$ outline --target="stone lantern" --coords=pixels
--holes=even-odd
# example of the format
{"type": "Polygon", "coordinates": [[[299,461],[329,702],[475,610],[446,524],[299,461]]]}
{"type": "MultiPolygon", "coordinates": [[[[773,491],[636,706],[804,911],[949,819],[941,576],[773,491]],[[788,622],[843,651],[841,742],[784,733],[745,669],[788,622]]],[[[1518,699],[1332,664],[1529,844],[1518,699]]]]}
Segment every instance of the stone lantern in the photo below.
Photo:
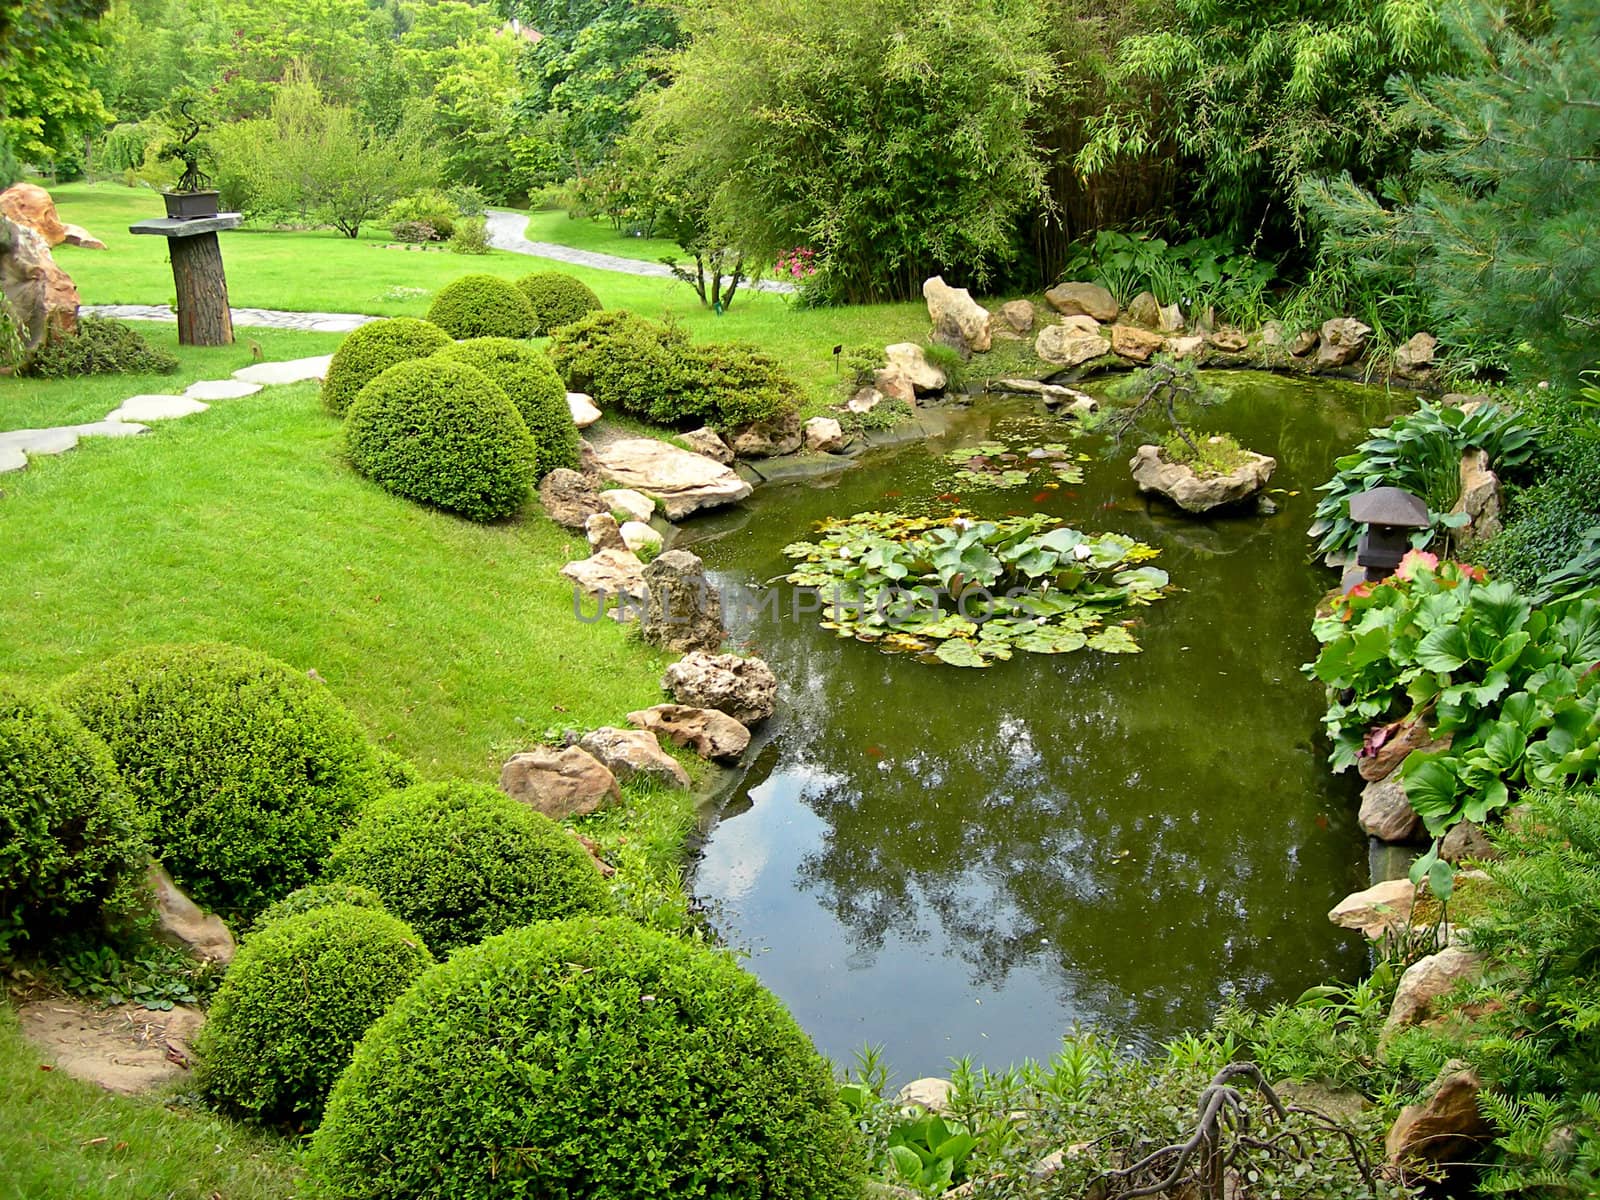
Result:
{"type": "Polygon", "coordinates": [[[1347,578],[1355,577],[1350,584],[1383,579],[1393,573],[1410,547],[1412,531],[1430,528],[1431,523],[1426,503],[1418,497],[1399,488],[1381,487],[1353,496],[1348,504],[1352,522],[1366,526],[1357,544],[1356,559],[1357,570],[1353,570],[1347,578]]]}

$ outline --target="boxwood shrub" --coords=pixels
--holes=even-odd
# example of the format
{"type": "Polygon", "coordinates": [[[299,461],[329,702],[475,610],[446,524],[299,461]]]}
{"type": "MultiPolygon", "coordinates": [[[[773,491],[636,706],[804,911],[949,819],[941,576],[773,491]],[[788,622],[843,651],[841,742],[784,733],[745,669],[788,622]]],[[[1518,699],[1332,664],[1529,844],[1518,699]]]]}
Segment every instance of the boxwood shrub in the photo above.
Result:
{"type": "Polygon", "coordinates": [[[311,1125],[320,1118],[325,1099],[364,1032],[434,960],[412,928],[379,909],[334,903],[275,921],[241,946],[211,1003],[196,1049],[202,1063],[200,1089],[216,1104],[263,1122],[311,1125]]]}
{"type": "Polygon", "coordinates": [[[560,1196],[607,1200],[674,1196],[766,1200],[856,1200],[863,1188],[861,1157],[826,1064],[778,1001],[723,953],[647,931],[622,919],[582,917],[515,930],[460,953],[428,971],[369,1031],[333,1092],[310,1155],[310,1172],[333,1196],[494,1198],[560,1196]]]}
{"type": "Polygon", "coordinates": [[[536,447],[525,422],[503,390],[481,372],[462,363],[435,358],[398,364],[367,384],[349,410],[345,427],[345,451],[355,469],[392,493],[456,513],[476,521],[491,521],[514,513],[525,501],[534,481],[536,447]]]}
{"type": "Polygon", "coordinates": [[[469,274],[456,279],[438,293],[426,317],[456,339],[484,337],[528,338],[537,331],[536,317],[527,297],[515,284],[493,275],[469,274]]]}
{"type": "Polygon", "coordinates": [[[535,313],[539,333],[550,335],[579,320],[589,313],[603,308],[598,296],[587,284],[572,275],[560,272],[537,272],[519,278],[515,284],[527,297],[535,313]]]}
{"type": "Polygon", "coordinates": [[[372,889],[352,884],[336,883],[316,883],[299,888],[274,903],[259,915],[252,929],[253,934],[275,923],[316,909],[336,905],[343,905],[385,911],[381,897],[372,889]]]}
{"type": "Polygon", "coordinates": [[[393,794],[372,805],[336,845],[329,866],[330,878],[374,889],[389,910],[412,924],[434,950],[443,953],[508,929],[534,922],[611,909],[609,892],[587,852],[557,824],[488,785],[455,781],[424,785],[393,794]]]}
{"type": "Polygon", "coordinates": [[[332,357],[321,393],[324,406],[333,414],[343,416],[364,386],[390,367],[402,362],[428,356],[450,344],[451,339],[443,330],[429,322],[413,318],[395,318],[362,325],[345,337],[332,357]]]}
{"type": "Polygon", "coordinates": [[[195,901],[230,918],[249,917],[314,877],[343,825],[383,789],[374,753],[357,722],[320,683],[266,654],[232,645],[155,645],[127,652],[73,675],[62,688],[63,702],[106,743],[147,822],[157,854],[175,879],[195,901]]]}
{"type": "Polygon", "coordinates": [[[694,344],[682,329],[620,310],[596,312],[556,333],[550,347],[550,358],[570,389],[588,392],[602,408],[621,410],[660,424],[683,427],[702,424],[729,429],[794,410],[800,401],[797,386],[777,362],[752,348],[736,344],[694,344]]]}
{"type": "Polygon", "coordinates": [[[45,941],[54,934],[97,921],[103,905],[112,900],[117,907],[131,900],[149,855],[134,805],[107,747],[62,705],[0,681],[0,954],[15,940],[45,941]]]}
{"type": "Polygon", "coordinates": [[[472,366],[500,386],[519,411],[536,442],[536,477],[541,479],[555,468],[577,469],[580,464],[580,437],[567,402],[565,385],[546,355],[531,345],[510,338],[476,338],[453,344],[440,351],[438,356],[472,366]]]}

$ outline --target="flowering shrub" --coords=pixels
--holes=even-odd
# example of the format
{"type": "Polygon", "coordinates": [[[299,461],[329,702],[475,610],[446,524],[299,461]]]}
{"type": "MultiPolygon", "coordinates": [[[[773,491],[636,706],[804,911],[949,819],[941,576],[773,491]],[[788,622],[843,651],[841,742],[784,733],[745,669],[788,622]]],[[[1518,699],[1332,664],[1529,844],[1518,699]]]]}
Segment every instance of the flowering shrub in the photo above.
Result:
{"type": "Polygon", "coordinates": [[[815,252],[807,247],[797,247],[779,253],[774,263],[774,274],[781,278],[786,278],[799,282],[810,278],[816,274],[818,269],[815,260],[815,252]]]}

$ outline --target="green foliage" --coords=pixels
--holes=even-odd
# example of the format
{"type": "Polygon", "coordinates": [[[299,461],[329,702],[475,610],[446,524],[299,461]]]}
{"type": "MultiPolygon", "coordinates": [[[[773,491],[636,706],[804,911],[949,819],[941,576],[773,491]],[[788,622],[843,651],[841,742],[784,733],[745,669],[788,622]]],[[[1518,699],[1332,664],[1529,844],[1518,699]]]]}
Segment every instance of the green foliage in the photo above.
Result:
{"type": "Polygon", "coordinates": [[[111,941],[84,936],[84,930],[75,930],[52,953],[47,965],[52,979],[68,993],[109,1005],[136,1005],[150,1011],[169,1011],[179,1005],[199,1005],[214,990],[220,968],[208,961],[198,961],[179,948],[129,930],[118,930],[111,941]]]}
{"type": "Polygon", "coordinates": [[[463,254],[488,254],[489,248],[486,219],[482,217],[464,217],[457,224],[450,240],[451,252],[463,254]]]}
{"type": "Polygon", "coordinates": [[[550,357],[570,388],[589,393],[600,407],[628,412],[660,424],[684,427],[703,423],[727,430],[796,410],[800,398],[797,387],[778,362],[750,347],[736,344],[692,343],[683,329],[642,318],[623,310],[594,312],[561,330],[551,342],[550,357]]]}
{"type": "Polygon", "coordinates": [[[206,135],[214,121],[209,97],[191,86],[185,86],[176,90],[154,117],[161,134],[152,146],[156,160],[179,163],[183,167],[172,189],[177,192],[193,192],[208,189],[211,185],[211,170],[214,166],[215,151],[206,135]]]}
{"type": "Polygon", "coordinates": [[[862,1184],[857,1145],[826,1065],[779,1003],[729,957],[614,920],[581,918],[517,930],[461,952],[427,973],[369,1032],[334,1092],[312,1148],[310,1171],[332,1194],[351,1196],[442,1194],[490,1198],[580,1194],[600,1200],[670,1196],[797,1200],[856,1200],[862,1184]]]}
{"type": "Polygon", "coordinates": [[[1375,487],[1392,486],[1413,493],[1427,502],[1431,526],[1415,535],[1413,544],[1421,548],[1436,538],[1440,530],[1456,527],[1447,515],[1460,495],[1460,461],[1469,446],[1487,451],[1491,464],[1500,472],[1526,464],[1538,451],[1535,427],[1513,410],[1487,403],[1472,413],[1424,401],[1416,412],[1396,418],[1389,426],[1369,429],[1370,436],[1351,453],[1335,460],[1335,476],[1317,489],[1325,494],[1318,504],[1307,536],[1317,538],[1316,554],[1340,556],[1353,552],[1361,530],[1349,517],[1349,499],[1375,487]]]}
{"type": "Polygon", "coordinates": [[[1155,235],[1102,230],[1071,249],[1060,272],[1063,279],[1096,281],[1108,289],[1125,308],[1141,292],[1150,291],[1162,305],[1179,304],[1186,313],[1199,314],[1210,308],[1226,322],[1250,325],[1259,323],[1268,306],[1268,290],[1276,274],[1275,265],[1240,249],[1225,236],[1192,239],[1176,246],[1155,235]]]}
{"type": "Polygon", "coordinates": [[[390,911],[411,923],[437,952],[446,952],[518,926],[611,908],[603,878],[579,843],[554,822],[487,785],[453,782],[415,787],[386,797],[372,806],[336,846],[329,868],[334,879],[376,890],[390,911]]]}
{"type": "Polygon", "coordinates": [[[882,1095],[888,1077],[874,1048],[869,1047],[858,1053],[857,1072],[839,1088],[840,1100],[867,1137],[870,1174],[927,1196],[938,1196],[967,1179],[967,1166],[981,1142],[960,1119],[909,1107],[903,1110],[882,1095]]]}
{"type": "Polygon", "coordinates": [[[311,884],[297,889],[271,905],[259,915],[251,929],[252,935],[276,923],[312,910],[337,905],[383,910],[384,906],[381,898],[373,889],[351,884],[334,882],[311,884]]]}
{"type": "Polygon", "coordinates": [[[343,416],[367,383],[398,363],[428,357],[451,344],[451,337],[436,325],[416,318],[391,318],[361,326],[347,336],[333,356],[323,383],[321,395],[324,406],[336,416],[343,416]]]}
{"type": "Polygon", "coordinates": [[[76,925],[98,923],[102,906],[125,907],[148,856],[144,834],[123,782],[105,745],[59,704],[0,682],[0,956],[16,941],[46,942],[76,925]]]}
{"type": "Polygon", "coordinates": [[[353,468],[394,494],[454,512],[476,522],[494,521],[517,512],[532,488],[537,448],[522,417],[503,390],[480,371],[461,363],[432,358],[396,364],[365,386],[349,409],[345,426],[345,452],[353,468]]]}
{"type": "Polygon", "coordinates": [[[177,370],[178,362],[170,353],[151,347],[144,337],[126,323],[86,315],[80,318],[75,334],[50,334],[28,360],[22,374],[39,378],[59,378],[104,374],[168,374],[177,370]]]}
{"type": "Polygon", "coordinates": [[[914,410],[906,401],[893,397],[881,399],[872,409],[864,413],[842,411],[837,415],[843,431],[850,434],[889,430],[913,418],[914,410]]]}
{"type": "Polygon", "coordinates": [[[381,786],[376,761],[360,727],[323,686],[278,660],[238,646],[200,644],[147,647],[129,651],[79,672],[63,684],[62,700],[108,747],[150,828],[155,851],[178,883],[199,903],[231,918],[249,917],[314,876],[343,824],[377,794],[381,786]]]}
{"type": "Polygon", "coordinates": [[[425,225],[433,232],[429,240],[447,240],[453,235],[456,222],[460,216],[456,203],[440,189],[428,188],[397,200],[386,211],[384,219],[392,228],[398,224],[425,225]]]}
{"type": "Polygon", "coordinates": [[[1225,476],[1249,462],[1249,454],[1229,435],[1201,435],[1193,446],[1175,434],[1162,443],[1161,456],[1166,461],[1190,466],[1200,476],[1225,476]]]}
{"type": "Polygon", "coordinates": [[[825,604],[823,627],[891,651],[915,653],[952,666],[983,667],[1011,657],[1014,650],[1046,654],[1069,653],[1086,647],[1108,653],[1136,653],[1140,649],[1125,626],[1112,620],[1129,608],[1161,600],[1169,578],[1161,569],[1140,565],[1158,552],[1118,533],[1087,536],[1042,514],[990,522],[955,518],[921,518],[882,513],[864,513],[820,523],[821,540],[791,544],[783,552],[798,564],[786,578],[789,583],[817,589],[825,604]]]}
{"type": "Polygon", "coordinates": [[[105,6],[100,3],[56,3],[49,0],[26,0],[6,5],[1,19],[11,31],[8,45],[0,44],[0,143],[8,146],[17,159],[69,179],[81,166],[83,139],[100,131],[111,117],[90,78],[100,51],[100,37],[94,19],[105,6]]]}
{"type": "Polygon", "coordinates": [[[575,277],[564,273],[551,271],[531,273],[518,279],[515,284],[525,294],[535,313],[538,334],[549,336],[580,320],[589,313],[603,308],[599,298],[589,286],[575,277]]]}
{"type": "Polygon", "coordinates": [[[1360,585],[1312,625],[1323,651],[1306,670],[1330,689],[1330,703],[1324,721],[1333,744],[1332,763],[1340,770],[1356,761],[1370,728],[1404,702],[1409,720],[1432,713],[1434,734],[1453,738],[1447,751],[1410,753],[1400,770],[1410,802],[1436,836],[1463,817],[1477,822],[1510,802],[1510,788],[1524,784],[1556,786],[1594,775],[1600,767],[1600,684],[1600,595],[1583,594],[1536,609],[1508,583],[1485,583],[1480,572],[1451,563],[1432,565],[1414,551],[1394,577],[1376,585],[1360,585]]]}
{"type": "Polygon", "coordinates": [[[567,402],[565,386],[546,355],[527,343],[506,338],[476,338],[446,346],[436,357],[463,363],[483,373],[504,391],[521,415],[536,444],[536,480],[557,468],[579,468],[581,441],[567,402]]]}
{"type": "Polygon", "coordinates": [[[461,277],[438,292],[426,318],[457,339],[483,337],[527,339],[537,331],[536,317],[527,297],[515,285],[497,276],[473,273],[461,277]]]}
{"type": "Polygon", "coordinates": [[[332,904],[278,920],[252,936],[234,958],[210,1006],[197,1048],[203,1064],[200,1079],[201,1092],[220,1106],[262,1122],[305,1126],[317,1123],[328,1094],[366,1030],[434,960],[410,927],[377,908],[332,904]]]}

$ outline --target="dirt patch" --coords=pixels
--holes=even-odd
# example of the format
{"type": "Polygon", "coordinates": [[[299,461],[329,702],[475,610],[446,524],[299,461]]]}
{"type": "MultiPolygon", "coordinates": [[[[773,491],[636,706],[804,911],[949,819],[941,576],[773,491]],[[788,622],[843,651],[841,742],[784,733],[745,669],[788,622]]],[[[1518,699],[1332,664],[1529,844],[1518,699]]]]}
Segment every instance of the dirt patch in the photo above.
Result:
{"type": "Polygon", "coordinates": [[[63,1072],[122,1094],[141,1094],[176,1079],[186,1078],[193,1065],[192,1042],[205,1018],[198,1008],[178,1007],[166,1012],[148,1010],[136,1005],[106,1007],[62,997],[29,1002],[17,1010],[23,1035],[63,1072]]]}

